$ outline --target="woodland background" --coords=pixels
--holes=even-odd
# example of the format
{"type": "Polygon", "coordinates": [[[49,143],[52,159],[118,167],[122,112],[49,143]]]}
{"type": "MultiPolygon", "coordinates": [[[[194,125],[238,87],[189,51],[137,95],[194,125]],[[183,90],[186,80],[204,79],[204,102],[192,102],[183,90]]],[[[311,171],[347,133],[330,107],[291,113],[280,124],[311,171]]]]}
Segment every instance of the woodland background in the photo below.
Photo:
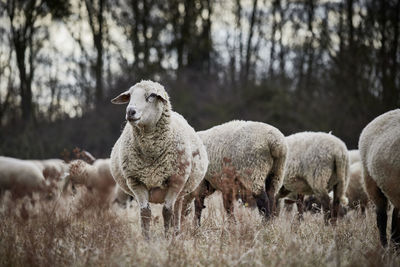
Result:
{"type": "Polygon", "coordinates": [[[356,148],[360,131],[377,115],[400,106],[399,54],[400,0],[185,0],[72,0],[66,1],[38,0],[0,0],[0,155],[28,158],[60,157],[64,150],[70,151],[76,147],[88,150],[98,157],[107,157],[124,124],[124,107],[112,105],[110,99],[142,79],[153,79],[163,84],[169,92],[174,110],[182,114],[196,130],[202,130],[232,119],[242,119],[262,121],[277,127],[286,135],[305,130],[331,132],[345,141],[349,148],[356,148]]]}

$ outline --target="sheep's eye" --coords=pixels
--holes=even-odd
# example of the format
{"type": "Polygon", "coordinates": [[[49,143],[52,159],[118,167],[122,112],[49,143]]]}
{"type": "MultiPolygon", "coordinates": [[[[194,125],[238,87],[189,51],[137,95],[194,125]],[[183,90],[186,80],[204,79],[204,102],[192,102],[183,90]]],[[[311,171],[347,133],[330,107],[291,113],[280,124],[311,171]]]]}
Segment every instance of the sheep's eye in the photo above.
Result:
{"type": "Polygon", "coordinates": [[[145,99],[149,102],[153,102],[153,101],[157,96],[157,94],[153,93],[152,93],[145,99]]]}

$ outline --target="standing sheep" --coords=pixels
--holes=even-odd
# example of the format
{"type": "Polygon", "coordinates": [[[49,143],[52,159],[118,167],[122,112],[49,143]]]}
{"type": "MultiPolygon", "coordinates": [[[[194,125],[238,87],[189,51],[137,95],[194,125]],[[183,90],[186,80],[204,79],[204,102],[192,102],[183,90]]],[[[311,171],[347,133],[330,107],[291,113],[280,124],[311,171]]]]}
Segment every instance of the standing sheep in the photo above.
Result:
{"type": "Polygon", "coordinates": [[[20,197],[24,195],[31,194],[32,192],[39,191],[45,189],[45,179],[40,169],[34,163],[24,160],[17,159],[13,158],[0,156],[0,191],[11,190],[15,197],[20,197]]]}
{"type": "Polygon", "coordinates": [[[387,227],[387,213],[388,199],[394,206],[392,221],[391,238],[395,245],[399,246],[400,240],[400,220],[399,216],[400,202],[400,108],[380,115],[368,124],[361,133],[359,141],[359,146],[363,170],[363,174],[366,187],[369,196],[376,206],[377,225],[379,230],[381,243],[385,246],[387,245],[386,229],[387,227]]]}
{"type": "Polygon", "coordinates": [[[286,167],[284,182],[279,194],[279,198],[284,197],[290,194],[309,195],[314,195],[321,203],[325,210],[331,209],[331,218],[335,220],[339,212],[340,204],[347,205],[347,199],[345,196],[348,180],[349,170],[349,158],[346,146],[340,139],[330,134],[319,132],[303,132],[288,136],[286,139],[288,145],[289,151],[286,167]],[[333,205],[330,209],[330,200],[329,193],[332,189],[334,193],[333,205]]]}
{"type": "Polygon", "coordinates": [[[174,222],[175,230],[179,232],[181,210],[184,196],[194,191],[202,180],[207,170],[208,160],[206,151],[202,142],[194,130],[182,116],[172,110],[168,95],[161,84],[150,81],[141,81],[111,101],[115,104],[124,104],[129,103],[126,109],[126,118],[127,122],[121,135],[113,147],[111,154],[111,171],[116,182],[125,192],[133,196],[139,202],[143,235],[148,238],[151,215],[151,209],[149,203],[164,203],[163,213],[165,231],[167,232],[171,223],[174,222]]]}
{"type": "MultiPolygon", "coordinates": [[[[198,133],[206,148],[210,163],[203,183],[192,196],[196,198],[195,205],[195,216],[200,223],[201,211],[204,206],[204,198],[208,195],[217,190],[222,192],[224,208],[230,215],[233,211],[233,203],[234,199],[240,198],[245,202],[256,204],[259,210],[263,212],[267,218],[275,211],[275,197],[281,187],[283,180],[284,169],[287,151],[287,147],[284,135],[276,128],[264,123],[249,121],[231,121],[204,131],[198,133]]],[[[185,205],[189,204],[188,200],[185,205]]]]}

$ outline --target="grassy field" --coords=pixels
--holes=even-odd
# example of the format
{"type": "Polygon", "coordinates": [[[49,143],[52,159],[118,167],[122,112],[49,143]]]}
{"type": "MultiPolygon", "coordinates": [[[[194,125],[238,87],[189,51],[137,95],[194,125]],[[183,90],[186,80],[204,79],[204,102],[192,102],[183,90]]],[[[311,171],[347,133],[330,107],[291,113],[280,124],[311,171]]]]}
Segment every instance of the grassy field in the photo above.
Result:
{"type": "Polygon", "coordinates": [[[345,218],[339,221],[336,227],[325,225],[322,215],[306,213],[303,221],[299,222],[294,210],[290,212],[283,212],[279,217],[267,222],[263,221],[257,210],[236,205],[235,220],[227,217],[222,208],[221,195],[215,194],[207,199],[201,226],[197,228],[188,222],[184,226],[182,232],[177,236],[165,238],[163,232],[163,223],[160,205],[152,205],[153,213],[150,241],[142,238],[137,203],[126,209],[106,203],[80,191],[76,196],[49,201],[43,200],[33,202],[27,199],[14,202],[4,195],[0,207],[0,266],[156,266],[386,266],[400,266],[400,257],[391,249],[384,250],[380,247],[373,208],[368,209],[366,215],[355,212],[348,213],[345,218]]]}

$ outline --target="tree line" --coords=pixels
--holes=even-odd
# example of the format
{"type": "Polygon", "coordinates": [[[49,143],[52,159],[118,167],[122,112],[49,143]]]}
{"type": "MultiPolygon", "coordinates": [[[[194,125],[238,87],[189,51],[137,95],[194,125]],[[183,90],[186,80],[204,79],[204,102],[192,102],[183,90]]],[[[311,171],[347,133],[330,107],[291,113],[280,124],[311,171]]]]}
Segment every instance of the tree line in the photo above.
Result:
{"type": "MultiPolygon", "coordinates": [[[[152,79],[162,82],[170,93],[174,108],[185,116],[196,129],[203,129],[231,119],[247,119],[263,121],[278,127],[285,134],[304,130],[329,131],[345,140],[350,147],[356,147],[360,130],[376,115],[399,106],[400,102],[399,71],[399,28],[400,0],[236,0],[232,1],[214,0],[71,0],[67,1],[35,0],[0,0],[0,120],[2,131],[0,135],[9,141],[0,145],[0,152],[12,154],[22,153],[21,140],[31,140],[26,127],[73,127],[88,121],[105,121],[108,117],[100,119],[94,114],[103,114],[118,119],[122,109],[109,105],[109,98],[142,79],[152,79]]],[[[90,131],[78,140],[66,135],[58,148],[76,143],[86,144],[90,131]]],[[[104,155],[109,153],[97,143],[92,143],[93,149],[104,155]]],[[[28,155],[46,156],[46,149],[36,149],[28,155]]],[[[114,135],[109,132],[101,143],[110,144],[114,135]]]]}

